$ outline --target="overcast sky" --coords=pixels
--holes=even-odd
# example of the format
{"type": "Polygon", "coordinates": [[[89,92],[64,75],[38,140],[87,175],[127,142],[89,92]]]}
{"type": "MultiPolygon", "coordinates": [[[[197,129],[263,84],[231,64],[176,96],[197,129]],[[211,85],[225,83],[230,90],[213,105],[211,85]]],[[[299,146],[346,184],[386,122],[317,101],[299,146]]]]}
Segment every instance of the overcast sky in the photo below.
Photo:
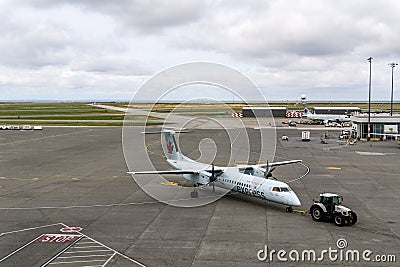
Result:
{"type": "MultiPolygon", "coordinates": [[[[0,100],[48,99],[62,100],[93,99],[129,99],[145,80],[166,68],[182,63],[194,61],[208,61],[226,65],[236,69],[248,76],[260,87],[268,100],[297,100],[303,92],[311,100],[368,100],[369,57],[373,56],[372,75],[372,100],[390,100],[391,72],[388,62],[400,62],[400,1],[315,0],[277,1],[170,1],[48,0],[14,1],[0,0],[0,100]]],[[[395,100],[400,100],[400,67],[394,68],[395,100]]]]}

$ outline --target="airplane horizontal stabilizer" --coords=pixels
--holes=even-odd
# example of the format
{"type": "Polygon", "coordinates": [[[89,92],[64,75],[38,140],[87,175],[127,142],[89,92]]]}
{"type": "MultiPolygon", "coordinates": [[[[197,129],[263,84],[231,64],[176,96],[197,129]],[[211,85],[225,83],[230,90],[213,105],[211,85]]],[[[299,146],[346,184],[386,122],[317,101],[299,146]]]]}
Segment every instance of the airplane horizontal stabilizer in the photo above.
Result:
{"type": "MultiPolygon", "coordinates": [[[[139,174],[197,174],[202,173],[208,175],[211,173],[212,173],[212,169],[210,169],[206,168],[208,169],[190,170],[175,170],[155,171],[138,171],[126,172],[129,174],[134,174],[132,175],[139,174]]],[[[223,173],[224,171],[224,169],[219,168],[215,168],[214,171],[215,175],[217,175],[217,176],[223,173]]]]}
{"type": "Polygon", "coordinates": [[[152,134],[159,134],[169,132],[174,134],[177,133],[189,133],[193,131],[186,130],[184,129],[180,130],[176,130],[162,129],[164,130],[156,131],[152,131],[140,132],[143,134],[147,134],[145,135],[152,134]]]}

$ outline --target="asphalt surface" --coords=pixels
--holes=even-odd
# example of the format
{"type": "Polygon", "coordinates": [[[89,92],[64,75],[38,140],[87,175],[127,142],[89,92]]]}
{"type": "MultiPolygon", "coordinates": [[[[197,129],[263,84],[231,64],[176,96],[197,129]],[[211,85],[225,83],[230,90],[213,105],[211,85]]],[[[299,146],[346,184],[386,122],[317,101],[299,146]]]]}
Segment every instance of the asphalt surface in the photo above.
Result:
{"type": "MultiPolygon", "coordinates": [[[[399,145],[395,142],[358,143],[352,146],[338,143],[335,138],[340,133],[331,130],[328,144],[320,144],[320,136],[326,130],[317,128],[311,131],[311,142],[300,141],[301,131],[294,128],[279,128],[276,137],[277,147],[275,160],[302,159],[304,164],[310,168],[310,173],[297,181],[308,169],[299,164],[279,167],[274,172],[274,176],[290,185],[302,202],[301,211],[306,211],[320,192],[334,192],[344,195],[344,205],[353,209],[358,215],[358,223],[354,226],[337,227],[332,223],[315,223],[311,217],[300,212],[287,213],[284,206],[274,204],[235,194],[230,194],[211,204],[195,208],[179,208],[160,203],[143,192],[126,172],[127,168],[124,158],[121,141],[121,128],[115,127],[46,128],[42,131],[0,131],[0,266],[137,266],[141,263],[148,266],[311,266],[311,264],[329,266],[394,266],[399,263],[330,260],[327,253],[322,261],[296,260],[280,261],[277,256],[277,250],[285,250],[287,259],[290,251],[297,250],[300,254],[305,250],[316,250],[318,259],[322,250],[335,249],[344,253],[349,249],[358,251],[371,250],[369,258],[375,260],[376,255],[395,255],[399,262],[400,240],[400,220],[399,145]],[[256,254],[266,246],[269,252],[276,250],[272,260],[259,261],[256,254]],[[341,237],[347,241],[347,247],[339,250],[336,243],[341,237]],[[72,233],[61,233],[60,228],[81,227],[72,233]],[[281,141],[281,135],[287,135],[290,141],[281,141]]],[[[219,130],[196,129],[191,133],[181,134],[179,138],[181,148],[185,154],[195,159],[202,158],[198,145],[202,138],[212,138],[218,149],[214,162],[221,164],[227,163],[229,158],[225,135],[219,130]]],[[[157,137],[153,136],[147,139],[149,157],[157,169],[167,169],[157,137]]],[[[259,130],[248,128],[252,152],[250,162],[258,160],[259,130]]],[[[168,180],[189,186],[181,177],[167,176],[168,180]]],[[[138,138],[142,138],[139,127],[137,133],[138,138]]],[[[139,165],[143,159],[138,156],[137,161],[139,165]]]]}

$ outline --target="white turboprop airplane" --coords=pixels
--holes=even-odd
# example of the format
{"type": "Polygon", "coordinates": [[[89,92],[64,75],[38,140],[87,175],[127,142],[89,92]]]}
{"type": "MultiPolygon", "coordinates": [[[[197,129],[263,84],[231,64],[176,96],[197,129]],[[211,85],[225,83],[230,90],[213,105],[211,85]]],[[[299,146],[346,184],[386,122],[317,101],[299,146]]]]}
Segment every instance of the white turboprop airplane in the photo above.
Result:
{"type": "Polygon", "coordinates": [[[176,131],[168,130],[164,130],[161,132],[164,136],[167,149],[167,162],[176,170],[164,171],[149,171],[127,172],[132,175],[151,174],[182,174],[184,178],[192,182],[194,186],[194,190],[191,194],[192,199],[198,197],[198,193],[195,186],[207,186],[211,184],[219,187],[277,203],[282,204],[287,206],[286,211],[291,212],[293,207],[302,205],[297,196],[287,184],[283,182],[269,179],[272,175],[272,171],[278,166],[301,162],[301,160],[294,160],[279,162],[254,165],[249,165],[237,167],[218,167],[213,165],[197,162],[183,155],[179,150],[174,135],[176,131]]]}
{"type": "Polygon", "coordinates": [[[327,125],[331,122],[350,122],[351,120],[349,115],[344,115],[324,114],[314,114],[309,111],[305,102],[303,102],[304,112],[303,118],[304,117],[310,120],[317,121],[321,121],[326,125],[327,125]]]}

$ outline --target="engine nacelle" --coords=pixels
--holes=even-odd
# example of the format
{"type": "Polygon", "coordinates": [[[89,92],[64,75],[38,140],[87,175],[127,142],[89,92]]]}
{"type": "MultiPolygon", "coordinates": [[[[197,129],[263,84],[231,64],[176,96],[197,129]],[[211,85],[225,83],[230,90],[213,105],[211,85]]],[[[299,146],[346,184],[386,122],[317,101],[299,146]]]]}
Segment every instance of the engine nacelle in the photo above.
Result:
{"type": "MultiPolygon", "coordinates": [[[[253,170],[253,175],[256,176],[261,177],[265,177],[265,172],[268,171],[264,168],[260,167],[254,167],[253,170]]],[[[270,173],[269,177],[273,176],[270,173]]]]}

